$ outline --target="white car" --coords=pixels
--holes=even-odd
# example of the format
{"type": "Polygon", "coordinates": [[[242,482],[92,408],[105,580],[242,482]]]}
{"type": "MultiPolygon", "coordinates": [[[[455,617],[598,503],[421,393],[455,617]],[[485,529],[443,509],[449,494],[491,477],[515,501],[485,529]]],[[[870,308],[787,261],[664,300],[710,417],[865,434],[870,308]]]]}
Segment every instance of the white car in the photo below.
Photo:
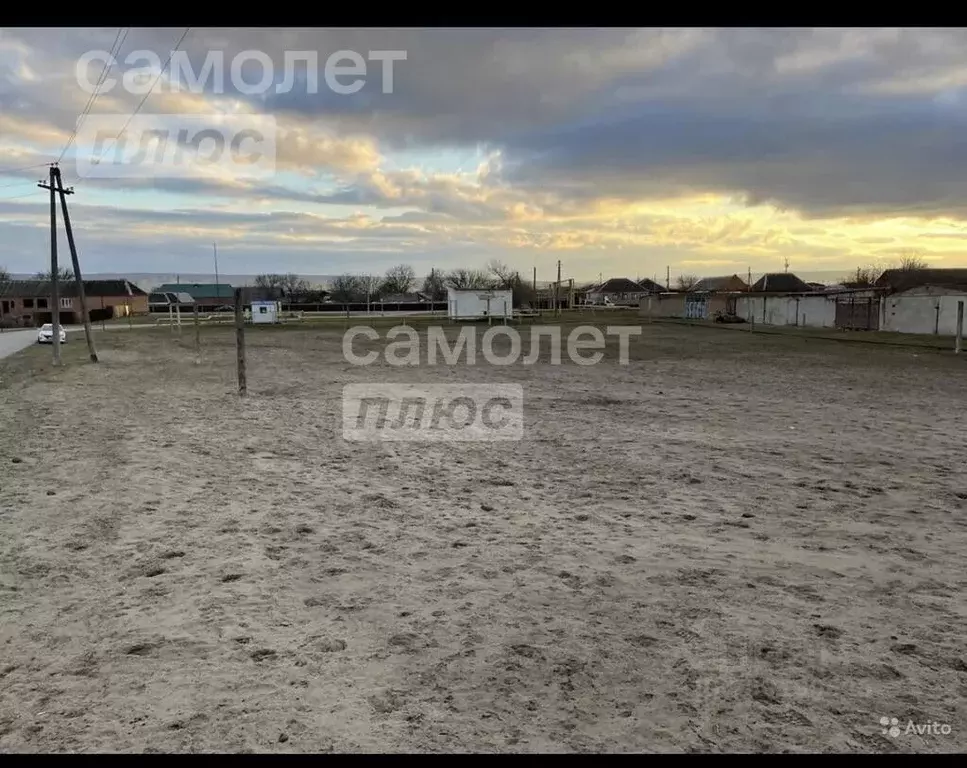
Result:
{"type": "MultiPolygon", "coordinates": [[[[44,324],[38,332],[38,343],[53,343],[53,324],[44,324]]],[[[61,326],[59,335],[61,344],[67,343],[66,331],[61,326]]]]}

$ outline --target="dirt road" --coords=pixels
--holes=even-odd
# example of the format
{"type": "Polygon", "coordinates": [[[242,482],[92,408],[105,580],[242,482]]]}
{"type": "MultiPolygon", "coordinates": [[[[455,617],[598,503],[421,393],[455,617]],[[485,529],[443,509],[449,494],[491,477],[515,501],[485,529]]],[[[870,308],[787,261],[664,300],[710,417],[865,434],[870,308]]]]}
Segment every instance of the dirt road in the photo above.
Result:
{"type": "Polygon", "coordinates": [[[85,364],[83,344],[68,345],[63,370],[52,370],[44,350],[29,350],[0,364],[0,751],[741,751],[953,752],[967,750],[967,465],[967,369],[951,355],[654,325],[633,343],[630,365],[355,367],[342,359],[340,329],[265,330],[249,333],[249,398],[235,397],[233,331],[206,328],[202,366],[165,331],[100,335],[101,365],[85,364]],[[353,444],[339,434],[341,386],[373,380],[409,382],[509,382],[524,385],[525,439],[517,444],[353,444]],[[947,734],[906,734],[907,722],[946,724],[947,734]],[[898,718],[899,736],[884,735],[880,717],[898,718]]]}

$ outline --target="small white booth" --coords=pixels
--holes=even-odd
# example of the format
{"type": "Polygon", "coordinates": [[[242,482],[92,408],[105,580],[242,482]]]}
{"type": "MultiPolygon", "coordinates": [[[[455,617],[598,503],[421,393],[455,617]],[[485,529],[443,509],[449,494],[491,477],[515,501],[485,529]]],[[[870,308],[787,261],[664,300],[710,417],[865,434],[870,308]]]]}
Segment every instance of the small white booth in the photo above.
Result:
{"type": "Polygon", "coordinates": [[[253,301],[251,304],[251,320],[253,324],[270,323],[278,323],[279,307],[279,302],[275,301],[253,301]]]}
{"type": "Polygon", "coordinates": [[[451,320],[478,319],[496,318],[501,319],[513,319],[513,299],[512,290],[463,289],[448,288],[448,315],[451,320]]]}

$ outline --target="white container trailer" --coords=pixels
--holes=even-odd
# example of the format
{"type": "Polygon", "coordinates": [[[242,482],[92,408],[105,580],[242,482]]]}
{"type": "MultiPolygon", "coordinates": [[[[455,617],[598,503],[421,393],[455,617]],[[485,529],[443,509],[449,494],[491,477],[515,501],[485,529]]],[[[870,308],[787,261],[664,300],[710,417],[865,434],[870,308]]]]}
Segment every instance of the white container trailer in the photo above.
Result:
{"type": "Polygon", "coordinates": [[[474,320],[491,318],[504,319],[512,319],[513,313],[512,290],[460,289],[448,288],[448,315],[451,320],[474,320]]]}
{"type": "Polygon", "coordinates": [[[278,323],[279,303],[276,301],[253,301],[251,304],[251,320],[253,324],[268,323],[278,323]]]}

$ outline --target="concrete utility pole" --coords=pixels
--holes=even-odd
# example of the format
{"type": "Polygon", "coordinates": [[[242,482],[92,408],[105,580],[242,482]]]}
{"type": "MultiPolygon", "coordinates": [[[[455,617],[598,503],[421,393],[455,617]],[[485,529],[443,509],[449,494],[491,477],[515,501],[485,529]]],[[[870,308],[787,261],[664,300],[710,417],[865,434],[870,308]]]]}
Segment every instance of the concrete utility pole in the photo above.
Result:
{"type": "Polygon", "coordinates": [[[59,307],[60,303],[58,277],[57,242],[56,221],[56,198],[55,165],[51,164],[49,172],[49,182],[46,186],[42,183],[37,185],[50,190],[50,205],[51,289],[51,300],[53,363],[56,367],[61,365],[59,307]]]}
{"type": "Polygon", "coordinates": [[[97,364],[98,358],[93,338],[89,314],[83,280],[69,216],[66,199],[66,195],[73,194],[73,187],[65,191],[59,168],[54,168],[55,172],[61,203],[68,243],[71,255],[73,269],[79,300],[81,304],[81,311],[86,340],[91,361],[97,364]]]}

